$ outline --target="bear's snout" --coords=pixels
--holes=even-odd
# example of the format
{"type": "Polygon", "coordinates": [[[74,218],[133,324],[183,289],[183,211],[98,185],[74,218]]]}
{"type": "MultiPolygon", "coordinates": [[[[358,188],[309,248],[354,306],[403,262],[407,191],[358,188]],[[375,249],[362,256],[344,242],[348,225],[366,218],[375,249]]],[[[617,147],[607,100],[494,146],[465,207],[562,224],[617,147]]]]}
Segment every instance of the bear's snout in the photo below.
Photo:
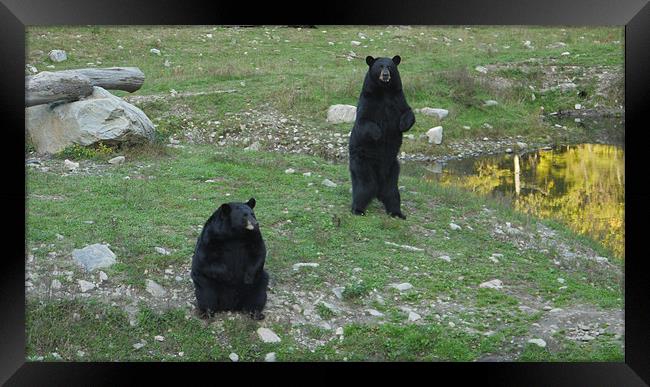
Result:
{"type": "Polygon", "coordinates": [[[389,82],[391,77],[390,71],[388,69],[384,68],[380,73],[380,78],[379,76],[380,81],[385,82],[389,82]]]}
{"type": "Polygon", "coordinates": [[[258,222],[254,219],[247,219],[246,226],[244,227],[248,230],[253,230],[259,226],[258,222]]]}

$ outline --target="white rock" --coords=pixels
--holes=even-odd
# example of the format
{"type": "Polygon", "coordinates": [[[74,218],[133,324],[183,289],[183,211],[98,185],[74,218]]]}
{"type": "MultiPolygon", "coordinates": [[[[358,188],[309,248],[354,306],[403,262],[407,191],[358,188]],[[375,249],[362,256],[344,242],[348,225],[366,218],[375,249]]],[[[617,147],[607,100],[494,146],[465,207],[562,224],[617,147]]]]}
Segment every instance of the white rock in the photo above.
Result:
{"type": "Polygon", "coordinates": [[[488,99],[483,105],[484,106],[495,106],[499,104],[500,103],[492,99],[488,99]]]}
{"type": "Polygon", "coordinates": [[[48,55],[49,59],[54,62],[61,62],[67,60],[67,55],[65,51],[63,50],[51,50],[48,55]]]}
{"type": "Polygon", "coordinates": [[[575,104],[575,106],[574,106],[576,110],[580,110],[582,107],[582,105],[580,104],[575,104]]]}
{"type": "Polygon", "coordinates": [[[442,126],[438,126],[427,130],[426,135],[428,138],[429,143],[435,143],[436,145],[440,145],[442,141],[443,133],[443,128],[442,126]]]}
{"type": "Polygon", "coordinates": [[[27,64],[26,66],[29,72],[33,73],[35,73],[33,74],[38,73],[38,69],[34,66],[30,64],[27,64]]]}
{"type": "Polygon", "coordinates": [[[384,315],[384,314],[374,309],[368,309],[367,312],[371,315],[377,317],[383,317],[384,315]]]}
{"type": "Polygon", "coordinates": [[[335,188],[333,187],[337,187],[337,184],[328,179],[324,179],[322,182],[322,184],[328,187],[335,188]]]}
{"type": "Polygon", "coordinates": [[[449,225],[452,230],[460,230],[462,229],[461,226],[458,225],[454,223],[450,223],[449,225]]]}
{"type": "Polygon", "coordinates": [[[64,167],[69,171],[74,171],[79,168],[79,163],[71,161],[67,159],[65,159],[64,162],[64,167]]]}
{"type": "Polygon", "coordinates": [[[133,344],[133,348],[136,349],[136,350],[141,348],[144,347],[145,344],[143,343],[135,343],[137,344],[133,344]]]}
{"type": "Polygon", "coordinates": [[[31,141],[39,153],[56,153],[73,144],[87,146],[106,141],[133,144],[153,141],[155,137],[155,127],[146,115],[137,107],[126,102],[100,87],[95,86],[91,95],[81,100],[59,105],[53,108],[46,104],[32,106],[25,109],[25,126],[31,141]]]}
{"type": "Polygon", "coordinates": [[[336,287],[332,289],[333,292],[338,299],[342,299],[342,292],[343,292],[345,288],[343,287],[336,287]]]}
{"type": "Polygon", "coordinates": [[[235,353],[230,353],[229,355],[229,359],[234,362],[237,362],[239,360],[239,356],[235,353]]]}
{"type": "Polygon", "coordinates": [[[328,108],[327,117],[327,122],[332,123],[351,123],[355,121],[356,117],[356,106],[340,104],[332,105],[328,108]]]}
{"type": "Polygon", "coordinates": [[[109,160],[108,163],[116,165],[121,164],[125,162],[125,156],[118,156],[109,160]]]}
{"type": "Polygon", "coordinates": [[[106,245],[100,244],[95,244],[84,247],[83,249],[74,249],[72,252],[72,256],[74,260],[88,271],[92,271],[97,268],[108,267],[116,263],[116,256],[106,245]]]}
{"type": "Polygon", "coordinates": [[[542,339],[530,339],[529,338],[528,343],[534,344],[542,348],[545,348],[546,346],[546,342],[542,339]]]}
{"type": "Polygon", "coordinates": [[[261,327],[257,329],[257,333],[261,340],[266,343],[276,343],[281,341],[281,340],[273,331],[268,328],[261,327]]]}
{"type": "Polygon", "coordinates": [[[393,284],[391,284],[392,287],[400,291],[405,291],[410,289],[414,287],[409,283],[405,282],[407,283],[393,284]]]}
{"type": "Polygon", "coordinates": [[[160,285],[153,281],[153,280],[148,279],[145,281],[146,287],[146,291],[155,297],[159,298],[164,297],[167,293],[165,289],[160,285]]]}
{"type": "Polygon", "coordinates": [[[352,44],[350,45],[357,46],[361,45],[361,42],[357,41],[354,41],[354,40],[350,42],[352,44]]]}
{"type": "Polygon", "coordinates": [[[160,335],[156,335],[158,336],[154,336],[154,338],[155,340],[160,342],[164,341],[164,337],[160,335]]]}
{"type": "Polygon", "coordinates": [[[408,317],[408,321],[409,321],[413,322],[418,320],[422,318],[421,317],[419,314],[412,311],[410,311],[408,317]]]}
{"type": "Polygon", "coordinates": [[[62,286],[61,282],[59,280],[55,279],[53,279],[51,283],[51,288],[54,289],[60,289],[62,286]]]}
{"type": "Polygon", "coordinates": [[[389,241],[385,241],[385,244],[392,246],[398,247],[402,248],[406,250],[419,252],[424,251],[424,249],[412,246],[406,245],[400,245],[389,241]]]}
{"type": "Polygon", "coordinates": [[[289,168],[284,171],[287,174],[291,174],[295,173],[295,170],[291,168],[289,168]]]}
{"type": "Polygon", "coordinates": [[[415,111],[428,116],[436,116],[440,119],[443,119],[448,116],[449,112],[447,109],[435,108],[425,107],[420,109],[415,109],[415,111]]]}
{"type": "Polygon", "coordinates": [[[159,56],[161,55],[161,51],[159,49],[153,48],[151,50],[150,48],[150,53],[154,54],[155,55],[159,55],[159,56]]]}
{"type": "Polygon", "coordinates": [[[527,144],[523,142],[517,142],[516,144],[517,148],[521,150],[527,148],[527,144]]]}
{"type": "Polygon", "coordinates": [[[310,172],[306,172],[302,174],[304,175],[302,176],[309,177],[313,174],[310,172]]]}
{"type": "Polygon", "coordinates": [[[267,353],[265,356],[265,362],[275,362],[276,360],[276,353],[274,352],[270,352],[272,353],[267,353]]]}
{"type": "Polygon", "coordinates": [[[560,277],[561,278],[557,278],[557,281],[562,284],[566,283],[565,282],[565,279],[560,277]]]}
{"type": "Polygon", "coordinates": [[[438,258],[443,260],[447,262],[451,262],[451,257],[447,255],[441,255],[443,256],[439,256],[438,258]]]}
{"type": "Polygon", "coordinates": [[[482,66],[476,66],[475,69],[476,71],[484,74],[488,72],[488,69],[486,67],[482,66]]]}
{"type": "Polygon", "coordinates": [[[498,279],[494,279],[480,284],[479,287],[480,288],[484,288],[501,289],[503,285],[502,281],[498,279]]]}
{"type": "Polygon", "coordinates": [[[510,148],[506,148],[505,152],[507,153],[511,153],[514,151],[510,148]]]}
{"type": "Polygon", "coordinates": [[[172,253],[167,250],[161,247],[156,247],[154,248],[157,253],[164,255],[169,255],[172,253]]]}
{"type": "Polygon", "coordinates": [[[99,278],[101,283],[102,282],[108,280],[108,276],[107,275],[104,271],[100,271],[99,274],[99,278]]]}
{"type": "Polygon", "coordinates": [[[244,148],[245,151],[259,151],[261,147],[260,143],[258,141],[254,141],[250,146],[244,148]]]}
{"type": "Polygon", "coordinates": [[[298,270],[302,267],[317,267],[320,265],[317,263],[313,263],[309,262],[311,263],[297,263],[293,265],[293,270],[298,270]]]}
{"type": "Polygon", "coordinates": [[[557,86],[560,90],[560,91],[564,92],[573,90],[577,88],[577,86],[576,84],[571,82],[566,82],[568,83],[562,83],[557,86]]]}
{"type": "Polygon", "coordinates": [[[84,293],[96,287],[94,283],[83,280],[78,280],[78,283],[80,287],[82,293],[84,293]]]}

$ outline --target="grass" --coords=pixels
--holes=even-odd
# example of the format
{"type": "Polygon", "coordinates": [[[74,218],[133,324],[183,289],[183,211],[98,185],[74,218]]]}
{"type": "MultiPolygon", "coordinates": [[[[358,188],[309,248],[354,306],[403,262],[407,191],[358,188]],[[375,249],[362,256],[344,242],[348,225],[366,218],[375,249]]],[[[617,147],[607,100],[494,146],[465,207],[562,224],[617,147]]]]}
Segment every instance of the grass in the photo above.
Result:
{"type": "MultiPolygon", "coordinates": [[[[585,302],[608,308],[622,308],[621,289],[615,272],[607,273],[594,269],[585,283],[582,271],[563,271],[554,267],[545,254],[532,250],[520,250],[510,241],[500,241],[491,237],[492,226],[483,208],[496,210],[496,217],[533,230],[536,221],[503,205],[453,187],[445,187],[404,176],[399,183],[407,187],[402,196],[408,221],[390,219],[375,202],[365,218],[349,214],[349,183],[346,165],[324,163],[314,156],[283,156],[262,152],[247,152],[196,145],[188,149],[169,150],[166,157],[145,157],[116,166],[99,175],[63,176],[48,172],[28,171],[28,219],[27,238],[29,247],[45,245],[33,252],[39,275],[48,276],[52,269],[78,271],[65,252],[99,241],[107,242],[118,257],[118,264],[106,270],[113,286],[121,284],[143,294],[146,277],[172,289],[179,286],[163,272],[170,267],[180,274],[189,264],[194,244],[203,221],[221,202],[257,198],[256,212],[268,247],[267,268],[272,277],[272,294],[293,293],[292,289],[328,295],[327,286],[344,285],[343,304],[354,311],[372,304],[378,293],[387,301],[382,309],[395,318],[380,326],[351,321],[344,341],[329,340],[312,352],[291,341],[291,324],[280,322],[273,326],[288,342],[277,348],[259,342],[254,334],[257,324],[242,317],[224,321],[225,334],[209,333],[183,306],[172,307],[170,312],[140,312],[138,330],[119,328],[128,323],[124,313],[109,307],[104,318],[92,319],[98,308],[104,308],[101,298],[88,305],[78,299],[64,308],[34,301],[28,304],[29,355],[55,352],[75,358],[76,348],[93,349],[93,358],[180,360],[173,353],[184,352],[183,360],[223,360],[232,350],[214,341],[225,339],[242,358],[255,360],[271,349],[284,359],[359,359],[470,360],[493,348],[506,346],[509,339],[525,333],[530,322],[518,309],[523,296],[536,296],[560,307],[585,302]],[[502,339],[472,335],[461,329],[442,328],[436,319],[421,325],[404,325],[399,305],[409,305],[427,311],[432,300],[443,297],[463,306],[454,318],[483,330],[500,329],[502,339]],[[74,308],[88,326],[87,330],[69,330],[67,308],[74,308]],[[479,283],[500,277],[514,293],[478,288],[479,283]],[[192,350],[195,340],[212,343],[213,350],[198,354],[192,350]],[[291,265],[306,261],[319,263],[319,267],[296,273],[291,265]],[[402,293],[389,287],[390,283],[409,281],[415,288],[402,293]],[[152,353],[132,352],[132,345],[143,337],[152,353]],[[414,252],[387,245],[385,241],[424,248],[425,252],[414,252]],[[155,333],[163,335],[170,330],[176,339],[158,343],[151,340],[155,333]],[[489,251],[503,254],[501,266],[489,262],[489,251]],[[334,188],[322,187],[319,182],[326,177],[340,184],[334,188]],[[168,256],[158,255],[153,249],[160,245],[173,252],[168,256]],[[565,278],[569,291],[558,290],[557,276],[565,278]],[[452,220],[464,227],[458,231],[447,231],[452,220]],[[420,228],[437,231],[436,238],[427,237],[420,228]],[[453,257],[450,263],[435,258],[444,253],[453,257]],[[47,256],[50,251],[61,252],[54,262],[47,256]],[[283,173],[288,166],[298,171],[294,174],[283,173]],[[63,200],[41,199],[62,194],[63,200]],[[303,171],[312,171],[312,177],[301,176],[303,171]],[[91,329],[92,324],[102,324],[102,329],[91,329]],[[204,181],[219,178],[219,184],[204,181]],[[383,345],[367,346],[372,341],[383,345]]],[[[317,304],[316,311],[324,321],[335,317],[329,309],[317,304]]],[[[190,283],[183,283],[180,290],[191,294],[190,283]]]]}

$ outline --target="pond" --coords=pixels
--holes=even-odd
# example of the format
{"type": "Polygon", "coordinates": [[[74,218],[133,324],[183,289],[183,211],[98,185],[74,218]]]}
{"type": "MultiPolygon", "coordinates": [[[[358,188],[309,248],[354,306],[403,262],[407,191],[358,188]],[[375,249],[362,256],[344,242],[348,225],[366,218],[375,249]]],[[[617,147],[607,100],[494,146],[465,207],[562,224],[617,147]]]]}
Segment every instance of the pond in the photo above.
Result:
{"type": "Polygon", "coordinates": [[[616,145],[590,144],[581,144],[546,148],[522,154],[507,154],[484,156],[469,159],[453,160],[443,164],[405,164],[402,169],[405,174],[419,176],[423,179],[437,181],[442,184],[457,186],[479,193],[504,199],[509,202],[519,211],[545,218],[556,219],[581,234],[588,235],[613,251],[616,257],[624,258],[624,195],[625,179],[624,148],[616,145]]]}

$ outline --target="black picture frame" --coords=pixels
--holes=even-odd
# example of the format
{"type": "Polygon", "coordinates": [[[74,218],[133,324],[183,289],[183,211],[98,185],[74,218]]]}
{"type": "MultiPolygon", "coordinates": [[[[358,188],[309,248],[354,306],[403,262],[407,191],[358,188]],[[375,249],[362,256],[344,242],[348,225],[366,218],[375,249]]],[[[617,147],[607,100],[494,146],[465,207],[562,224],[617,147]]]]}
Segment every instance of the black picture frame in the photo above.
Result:
{"type": "Polygon", "coordinates": [[[645,0],[605,1],[511,0],[498,2],[472,1],[401,2],[373,1],[280,4],[276,2],[252,4],[240,2],[210,2],[167,0],[126,1],[72,0],[0,0],[0,78],[0,111],[6,139],[0,153],[5,179],[10,179],[1,192],[3,208],[10,213],[4,220],[6,230],[2,233],[4,256],[0,280],[0,383],[19,386],[60,385],[119,385],[182,378],[185,382],[196,377],[222,384],[225,373],[246,384],[249,377],[295,379],[305,383],[342,380],[341,370],[370,384],[392,375],[399,380],[424,378],[428,384],[478,382],[483,385],[616,386],[641,386],[650,384],[650,300],[643,245],[645,215],[650,214],[650,189],[644,185],[644,153],[647,136],[645,107],[650,101],[650,6],[645,0]],[[432,363],[341,364],[323,363],[275,364],[179,363],[31,363],[25,361],[25,320],[24,265],[25,245],[18,242],[25,239],[25,174],[24,149],[19,145],[24,139],[24,85],[25,27],[31,25],[68,25],[72,24],[97,25],[151,24],[161,25],[212,24],[285,24],[476,25],[613,25],[625,27],[625,110],[627,129],[625,162],[627,177],[626,191],[625,334],[625,361],[621,363],[432,363]],[[259,367],[264,370],[244,373],[244,369],[259,367]],[[303,371],[298,378],[293,372],[297,370],[303,371]]]}

